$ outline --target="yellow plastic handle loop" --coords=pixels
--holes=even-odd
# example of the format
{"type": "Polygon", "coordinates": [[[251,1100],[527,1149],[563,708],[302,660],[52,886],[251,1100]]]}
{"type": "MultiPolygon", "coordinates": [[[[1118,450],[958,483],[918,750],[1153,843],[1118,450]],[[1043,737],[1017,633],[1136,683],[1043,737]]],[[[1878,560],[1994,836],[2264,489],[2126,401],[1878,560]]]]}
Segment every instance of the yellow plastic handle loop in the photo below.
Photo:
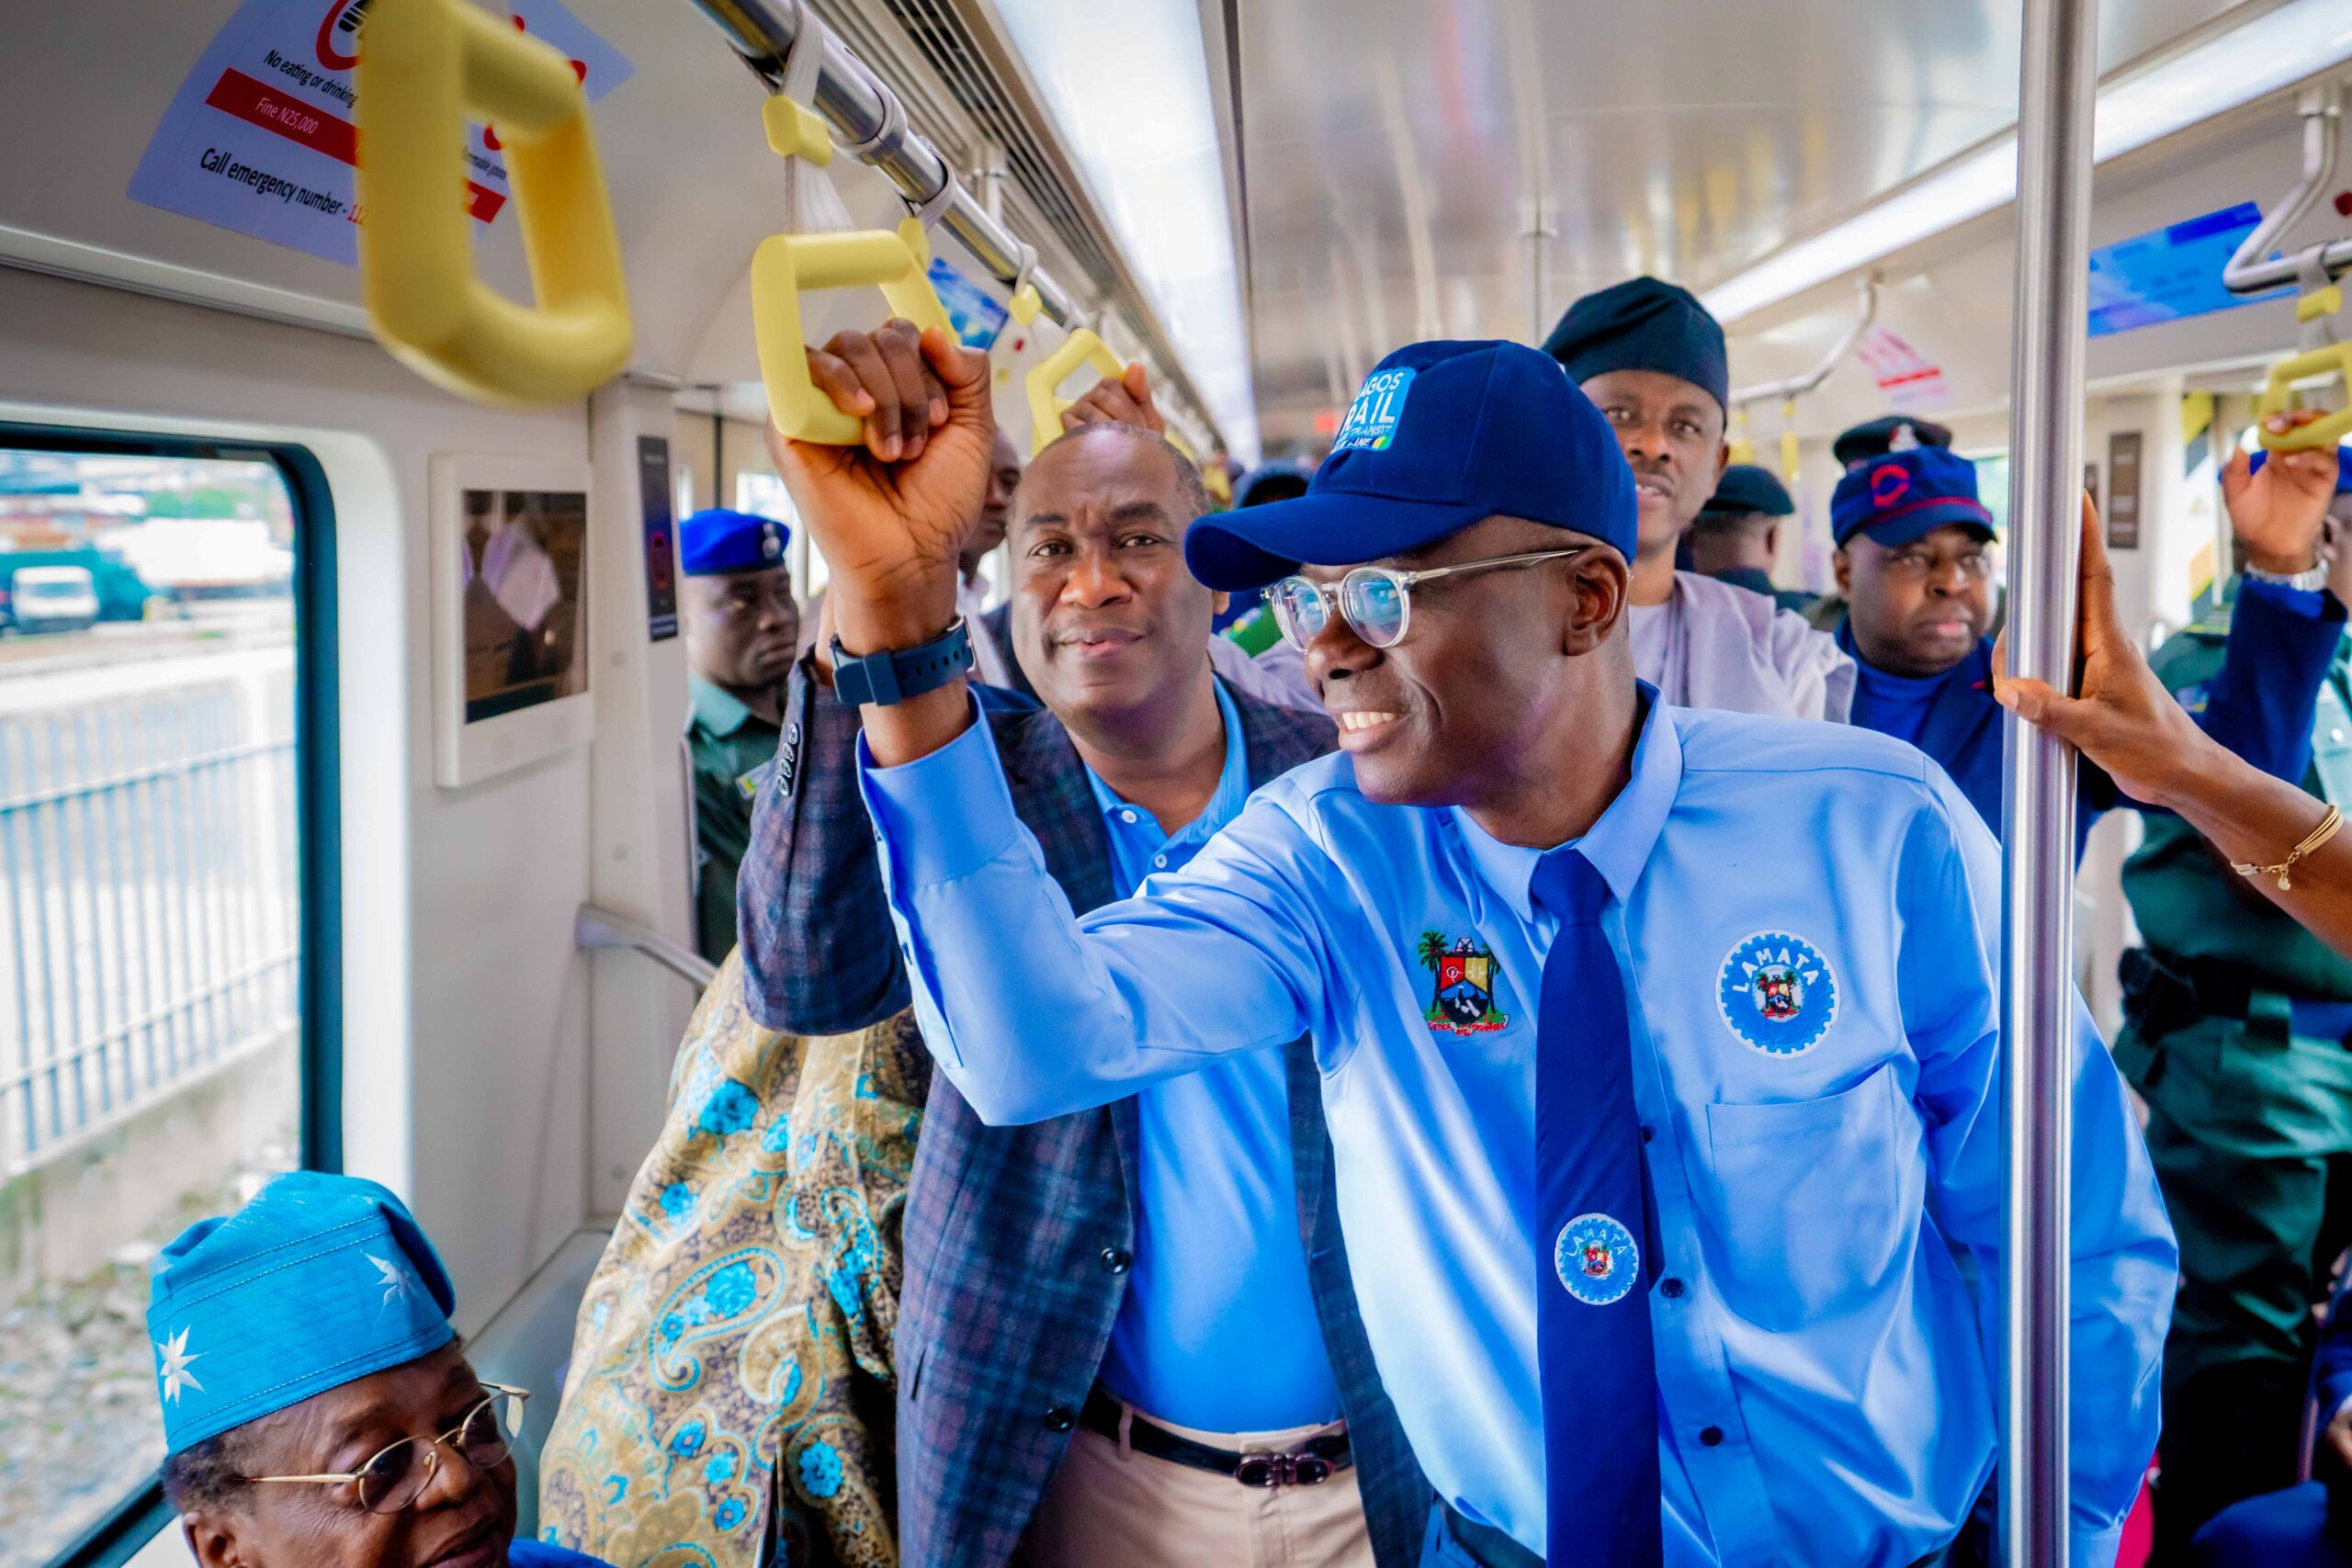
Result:
{"type": "Polygon", "coordinates": [[[1033,457],[1063,433],[1059,416],[1073,401],[1057,397],[1059,385],[1080,367],[1090,365],[1103,376],[1115,379],[1124,376],[1126,367],[1092,330],[1082,328],[1071,333],[1055,352],[1027,374],[1026,387],[1033,424],[1033,457]]]}
{"type": "Polygon", "coordinates": [[[633,334],[619,243],[579,80],[563,54],[461,0],[379,0],[370,12],[356,80],[360,133],[357,193],[366,215],[357,238],[366,304],[377,336],[396,357],[438,385],[479,400],[528,406],[571,401],[623,369],[632,349],[633,334]],[[465,152],[469,115],[498,124],[537,305],[521,305],[492,290],[475,276],[465,152]]]}
{"type": "MultiPolygon", "coordinates": [[[[2348,391],[2352,391],[2352,344],[2336,344],[2291,357],[2274,367],[2260,401],[2256,416],[2263,422],[2289,408],[2292,382],[2332,371],[2344,379],[2348,391]]],[[[2264,428],[2258,439],[2265,449],[2291,451],[2335,446],[2352,431],[2352,406],[2280,434],[2264,428]]]]}
{"type": "Polygon", "coordinates": [[[1033,284],[1023,284],[1010,299],[1007,308],[1011,316],[1024,327],[1034,324],[1043,308],[1042,297],[1033,284]]]}
{"type": "Polygon", "coordinates": [[[897,230],[770,236],[756,248],[752,265],[751,285],[758,356],[775,424],[788,438],[817,445],[853,446],[863,440],[863,422],[842,412],[812,381],[808,364],[799,295],[808,290],[865,286],[879,287],[894,315],[924,329],[935,326],[953,335],[954,329],[928,278],[928,247],[919,222],[910,217],[897,230]]]}
{"type": "Polygon", "coordinates": [[[1736,408],[1734,414],[1735,432],[1729,443],[1729,462],[1736,464],[1752,464],[1754,460],[1754,446],[1747,430],[1747,409],[1744,404],[1736,408]]]}
{"type": "Polygon", "coordinates": [[[829,166],[834,150],[825,122],[806,106],[781,95],[769,97],[763,107],[763,126],[771,150],[783,157],[798,157],[818,167],[829,166]]]}

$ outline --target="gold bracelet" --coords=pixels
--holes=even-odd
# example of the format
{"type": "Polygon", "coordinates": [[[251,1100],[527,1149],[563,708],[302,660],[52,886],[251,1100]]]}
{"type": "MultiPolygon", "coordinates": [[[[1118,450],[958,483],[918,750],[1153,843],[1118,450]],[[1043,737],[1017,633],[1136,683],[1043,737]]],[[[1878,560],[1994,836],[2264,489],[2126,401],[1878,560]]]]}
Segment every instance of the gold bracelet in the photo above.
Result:
{"type": "Polygon", "coordinates": [[[2331,804],[2318,826],[2278,863],[2271,865],[2233,863],[2233,867],[2241,876],[2251,877],[2258,874],[2276,875],[2278,888],[2283,892],[2291,888],[2290,871],[2300,860],[2315,852],[2335,837],[2343,825],[2342,812],[2331,804]]]}

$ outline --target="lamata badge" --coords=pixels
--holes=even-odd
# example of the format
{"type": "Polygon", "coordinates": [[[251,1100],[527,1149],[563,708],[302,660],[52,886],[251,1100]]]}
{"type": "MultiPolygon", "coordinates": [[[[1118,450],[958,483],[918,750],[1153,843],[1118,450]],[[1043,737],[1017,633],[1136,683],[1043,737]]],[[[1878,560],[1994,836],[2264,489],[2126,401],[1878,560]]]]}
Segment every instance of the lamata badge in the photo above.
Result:
{"type": "Polygon", "coordinates": [[[1433,993],[1424,1018],[1434,1032],[1465,1034],[1500,1031],[1508,1026],[1510,1019],[1498,1009],[1495,991],[1499,971],[1491,951],[1476,944],[1470,936],[1449,940],[1442,931],[1431,930],[1422,932],[1417,949],[1419,959],[1433,974],[1433,993]]]}
{"type": "Polygon", "coordinates": [[[1605,1213],[1590,1213],[1573,1218],[1560,1231],[1555,1247],[1555,1269],[1564,1287],[1577,1300],[1590,1305],[1607,1305],[1623,1298],[1634,1288],[1639,1270],[1639,1250],[1628,1227],[1605,1213]]]}
{"type": "Polygon", "coordinates": [[[1838,983],[1828,963],[1813,944],[1793,933],[1769,931],[1754,933],[1734,946],[1723,963],[1718,989],[1719,1009],[1726,1024],[1744,1043],[1770,1056],[1799,1055],[1817,1043],[1836,1018],[1838,1003],[1838,983]]]}

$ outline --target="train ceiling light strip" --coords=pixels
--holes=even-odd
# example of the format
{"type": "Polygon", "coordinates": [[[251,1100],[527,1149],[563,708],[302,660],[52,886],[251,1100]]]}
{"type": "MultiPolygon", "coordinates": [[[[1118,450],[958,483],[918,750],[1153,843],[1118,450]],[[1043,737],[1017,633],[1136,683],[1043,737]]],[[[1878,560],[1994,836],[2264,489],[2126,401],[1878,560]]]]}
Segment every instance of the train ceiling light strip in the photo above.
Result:
{"type": "Polygon", "coordinates": [[[1231,454],[1247,466],[1259,461],[1260,439],[1221,147],[1211,94],[1198,0],[997,0],[997,8],[1108,217],[1231,454]]]}
{"type": "MultiPolygon", "coordinates": [[[[2292,0],[2118,80],[2099,92],[2093,158],[2104,162],[2268,95],[2352,57],[2352,0],[2292,0]]],[[[2014,129],[1922,176],[1852,218],[1786,247],[1702,294],[1707,308],[1722,321],[1734,321],[2014,201],[2017,192],[2017,139],[2014,129]]]]}
{"type": "MultiPolygon", "coordinates": [[[[860,158],[888,176],[910,206],[919,208],[938,198],[945,186],[955,185],[938,221],[999,281],[1009,285],[1023,277],[1037,289],[1045,316],[1069,329],[1088,323],[1079,299],[1035,262],[1035,251],[1016,240],[984,209],[977,194],[956,181],[951,166],[925,136],[910,128],[860,158]]],[[[827,37],[813,94],[813,107],[841,143],[854,145],[869,141],[893,122],[904,126],[903,108],[894,117],[895,94],[838,38],[827,37]]],[[[801,9],[791,0],[692,0],[720,29],[738,55],[772,93],[782,89],[785,61],[798,32],[801,9]]],[[[1212,406],[1204,411],[1214,423],[1218,412],[1212,406]]],[[[1254,423],[1249,434],[1254,449],[1254,423]]]]}

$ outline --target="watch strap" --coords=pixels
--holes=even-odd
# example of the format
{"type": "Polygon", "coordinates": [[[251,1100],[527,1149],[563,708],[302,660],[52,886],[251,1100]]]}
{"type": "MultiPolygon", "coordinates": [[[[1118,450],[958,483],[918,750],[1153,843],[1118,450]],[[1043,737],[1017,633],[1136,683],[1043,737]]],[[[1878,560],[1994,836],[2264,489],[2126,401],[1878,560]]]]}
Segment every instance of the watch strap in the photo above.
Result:
{"type": "Polygon", "coordinates": [[[939,637],[910,649],[883,650],[862,656],[847,654],[836,634],[830,646],[834,690],[840,701],[850,705],[891,705],[942,687],[968,670],[974,661],[971,640],[966,619],[959,615],[939,637]]]}
{"type": "Polygon", "coordinates": [[[2329,565],[2324,561],[2317,561],[2311,567],[2292,573],[2276,572],[2248,565],[2243,569],[2244,575],[2250,581],[2265,582],[2301,592],[2316,592],[2327,586],[2329,575],[2329,565]]]}

